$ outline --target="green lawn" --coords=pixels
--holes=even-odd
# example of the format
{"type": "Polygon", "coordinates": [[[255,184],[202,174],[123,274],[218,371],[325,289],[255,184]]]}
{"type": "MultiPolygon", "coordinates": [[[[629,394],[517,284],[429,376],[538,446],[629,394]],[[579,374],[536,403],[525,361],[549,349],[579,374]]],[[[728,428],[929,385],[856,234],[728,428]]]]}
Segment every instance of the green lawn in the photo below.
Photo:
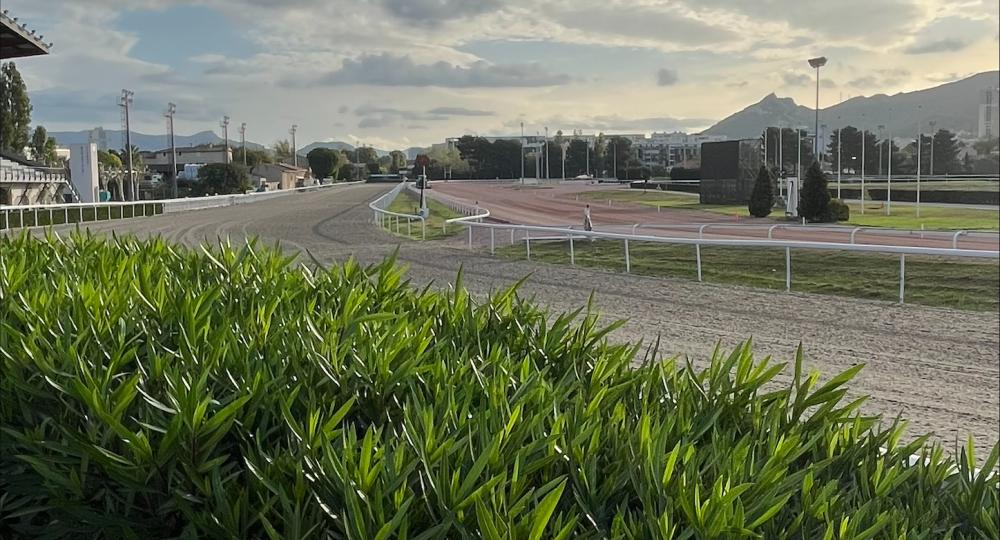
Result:
{"type": "Polygon", "coordinates": [[[997,230],[1000,226],[1000,211],[969,208],[922,205],[919,219],[916,214],[916,206],[911,204],[894,204],[891,208],[892,215],[887,215],[883,202],[865,202],[865,215],[861,215],[861,203],[850,202],[851,220],[847,223],[860,226],[881,227],[904,229],[924,229],[969,230],[997,230]]]}
{"type": "MultiPolygon", "coordinates": [[[[996,210],[922,205],[920,219],[916,215],[916,206],[908,204],[897,204],[892,207],[892,216],[886,216],[883,202],[866,202],[864,216],[861,212],[860,203],[849,203],[851,210],[851,219],[841,224],[861,226],[907,229],[948,230],[997,230],[1000,226],[1000,213],[996,210]]],[[[704,211],[733,216],[748,217],[749,213],[745,205],[703,205],[698,202],[698,196],[652,190],[625,189],[580,193],[580,199],[590,201],[594,204],[607,204],[607,200],[657,207],[704,211]]],[[[770,216],[774,219],[782,219],[783,215],[776,211],[770,216]]]]}
{"type": "MultiPolygon", "coordinates": [[[[460,227],[454,225],[447,231],[442,230],[445,220],[463,216],[457,212],[428,196],[427,203],[430,214],[426,221],[426,240],[445,238],[452,235],[459,231],[460,227]]],[[[419,208],[419,198],[404,190],[397,196],[389,207],[388,211],[417,215],[419,208]]],[[[402,217],[399,227],[399,234],[405,237],[418,240],[422,238],[421,226],[419,220],[413,220],[408,228],[402,217]]]]}
{"type": "MultiPolygon", "coordinates": [[[[834,251],[796,250],[791,255],[793,291],[894,301],[898,299],[899,257],[890,255],[849,253],[834,251]]],[[[996,311],[1000,306],[1000,265],[996,262],[907,256],[905,302],[980,311],[996,311]]],[[[782,290],[786,287],[784,249],[754,248],[734,248],[714,246],[701,249],[703,281],[782,290]]],[[[630,242],[631,273],[652,276],[697,279],[694,246],[630,242]]],[[[574,242],[576,264],[621,272],[625,271],[623,242],[606,240],[591,241],[579,240],[574,242]]],[[[570,264],[568,245],[565,241],[539,241],[531,244],[531,259],[558,264],[570,264]]],[[[502,257],[525,258],[525,250],[522,244],[498,249],[502,257]]]]}
{"type": "Polygon", "coordinates": [[[0,216],[0,229],[9,228],[57,225],[71,223],[87,222],[147,216],[163,213],[163,204],[154,202],[150,202],[141,205],[88,207],[84,206],[73,207],[64,209],[32,209],[19,212],[16,207],[6,207],[11,211],[7,212],[7,224],[0,216]]]}

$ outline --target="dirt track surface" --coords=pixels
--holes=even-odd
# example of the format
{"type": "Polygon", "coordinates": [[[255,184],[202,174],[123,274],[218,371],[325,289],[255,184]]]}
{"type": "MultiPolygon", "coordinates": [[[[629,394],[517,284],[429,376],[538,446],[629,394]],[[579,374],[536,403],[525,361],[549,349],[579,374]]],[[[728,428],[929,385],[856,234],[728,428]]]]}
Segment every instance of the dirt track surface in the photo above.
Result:
{"type": "Polygon", "coordinates": [[[363,262],[375,262],[399,248],[398,258],[409,267],[413,283],[447,286],[462,266],[464,285],[475,294],[485,294],[531,274],[521,291],[554,311],[570,311],[585,305],[594,291],[595,305],[607,322],[625,318],[630,321],[613,335],[616,339],[649,341],[661,337],[661,350],[670,355],[688,355],[698,364],[708,357],[718,341],[725,350],[752,336],[758,356],[771,355],[779,362],[793,361],[796,345],[803,342],[808,366],[823,372],[824,378],[858,363],[868,364],[851,386],[852,393],[871,395],[863,410],[892,418],[899,413],[910,421],[909,434],[932,432],[948,447],[972,434],[980,447],[994,444],[1000,437],[1000,316],[994,313],[976,313],[835,297],[766,291],[677,280],[648,278],[520,261],[494,259],[485,254],[460,250],[461,238],[448,243],[403,241],[373,227],[367,204],[390,186],[360,185],[319,192],[293,194],[254,204],[89,225],[92,231],[155,235],[192,245],[228,235],[234,242],[255,235],[270,243],[278,240],[288,250],[308,250],[319,260],[332,263],[354,256],[363,262]]]}
{"type": "MultiPolygon", "coordinates": [[[[710,224],[702,233],[705,238],[767,239],[769,226],[783,224],[773,231],[773,239],[849,243],[851,227],[845,226],[832,231],[830,226],[807,228],[785,228],[787,221],[729,216],[717,213],[688,209],[665,208],[661,211],[646,205],[615,202],[610,206],[603,202],[576,198],[580,193],[628,190],[619,186],[593,185],[584,183],[531,185],[461,182],[435,182],[431,191],[435,198],[449,198],[468,204],[476,202],[489,210],[494,218],[510,223],[549,226],[570,226],[581,228],[585,204],[590,203],[595,230],[632,234],[634,224],[642,225],[634,231],[642,235],[681,237],[697,237],[699,225],[710,224]]],[[[908,233],[897,231],[887,232],[869,228],[857,232],[855,242],[861,244],[898,245],[944,248],[952,248],[952,233],[915,231],[908,233]]],[[[1000,238],[995,234],[974,233],[958,237],[958,248],[1000,251],[1000,238]]]]}

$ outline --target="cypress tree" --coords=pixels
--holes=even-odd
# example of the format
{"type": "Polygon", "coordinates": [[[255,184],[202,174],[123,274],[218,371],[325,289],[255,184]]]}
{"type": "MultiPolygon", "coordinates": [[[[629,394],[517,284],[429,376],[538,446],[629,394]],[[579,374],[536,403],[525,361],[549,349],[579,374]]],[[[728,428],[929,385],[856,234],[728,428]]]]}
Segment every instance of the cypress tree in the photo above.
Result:
{"type": "Polygon", "coordinates": [[[773,180],[769,171],[765,166],[761,166],[755,182],[748,206],[749,213],[756,217],[767,217],[772,211],[774,204],[774,197],[773,180]]]}
{"type": "Polygon", "coordinates": [[[798,209],[799,215],[812,222],[833,220],[829,207],[831,198],[828,190],[827,179],[820,167],[818,161],[814,161],[806,173],[804,181],[801,186],[799,193],[799,202],[798,209]]]}

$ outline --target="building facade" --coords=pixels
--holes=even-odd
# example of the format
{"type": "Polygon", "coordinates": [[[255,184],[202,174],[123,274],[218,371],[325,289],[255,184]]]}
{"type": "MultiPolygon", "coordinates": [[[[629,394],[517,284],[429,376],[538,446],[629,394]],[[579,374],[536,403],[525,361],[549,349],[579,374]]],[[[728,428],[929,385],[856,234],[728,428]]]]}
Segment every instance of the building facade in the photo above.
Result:
{"type": "MultiPolygon", "coordinates": [[[[177,169],[174,173],[183,171],[185,165],[204,165],[208,164],[232,162],[232,150],[223,146],[200,146],[196,147],[176,147],[176,159],[177,169]]],[[[171,151],[169,148],[152,152],[142,152],[143,163],[151,170],[161,173],[170,173],[171,165],[171,151]]]]}
{"type": "Polygon", "coordinates": [[[1000,88],[995,87],[984,89],[981,93],[978,120],[978,137],[981,139],[991,139],[1000,136],[1000,88]]]}

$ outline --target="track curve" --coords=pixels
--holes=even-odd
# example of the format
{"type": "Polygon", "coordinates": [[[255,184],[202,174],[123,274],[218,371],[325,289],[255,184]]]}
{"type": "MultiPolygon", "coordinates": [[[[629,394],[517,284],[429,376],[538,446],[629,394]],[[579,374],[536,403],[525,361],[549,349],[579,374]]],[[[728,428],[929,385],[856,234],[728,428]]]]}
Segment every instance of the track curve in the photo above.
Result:
{"type": "Polygon", "coordinates": [[[803,343],[807,365],[829,376],[858,363],[868,364],[851,386],[854,395],[871,395],[863,410],[890,418],[900,415],[909,420],[911,435],[932,431],[946,446],[971,434],[979,446],[993,445],[1000,439],[1000,316],[995,313],[979,313],[828,296],[777,292],[676,280],[607,273],[592,269],[498,259],[458,248],[461,242],[405,242],[373,226],[367,203],[390,188],[384,185],[358,185],[308,193],[296,193],[248,205],[194,211],[130,220],[87,224],[85,228],[98,233],[157,235],[191,245],[225,236],[236,242],[255,236],[267,243],[279,242],[286,250],[308,252],[321,262],[341,262],[352,256],[364,263],[374,263],[393,253],[409,268],[409,277],[418,285],[449,286],[461,268],[465,288],[480,296],[530,275],[521,292],[555,312],[571,311],[586,304],[591,294],[605,320],[629,319],[614,335],[614,339],[651,341],[661,338],[661,350],[670,355],[690,356],[696,365],[710,355],[718,341],[724,350],[752,336],[758,356],[771,355],[778,361],[792,361],[797,344],[803,343]]]}

